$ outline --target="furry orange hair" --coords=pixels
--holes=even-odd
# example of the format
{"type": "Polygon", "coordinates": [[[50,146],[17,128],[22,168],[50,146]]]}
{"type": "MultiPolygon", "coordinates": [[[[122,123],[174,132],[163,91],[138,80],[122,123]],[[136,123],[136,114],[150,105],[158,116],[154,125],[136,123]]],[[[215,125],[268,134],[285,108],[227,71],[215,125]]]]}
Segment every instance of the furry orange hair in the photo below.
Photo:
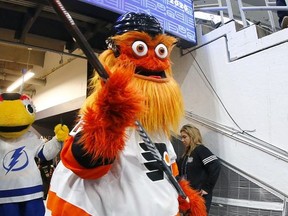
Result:
{"type": "Polygon", "coordinates": [[[91,84],[93,92],[86,101],[86,105],[82,108],[81,112],[84,113],[84,123],[82,140],[88,153],[92,153],[95,157],[99,156],[112,159],[116,156],[118,151],[124,149],[125,128],[133,125],[137,117],[148,133],[156,133],[163,132],[170,136],[170,130],[177,130],[179,121],[183,114],[183,102],[180,88],[172,76],[171,64],[169,55],[176,41],[173,37],[165,35],[159,35],[153,38],[146,33],[133,31],[112,38],[120,52],[120,56],[116,57],[114,52],[109,49],[103,52],[99,57],[100,60],[109,72],[111,76],[106,84],[101,85],[101,81],[97,75],[92,80],[91,84]],[[139,67],[149,71],[165,71],[166,78],[152,81],[135,75],[135,71],[139,67]],[[146,43],[149,49],[147,55],[140,58],[134,54],[131,48],[132,44],[135,40],[140,40],[146,43]],[[155,47],[161,43],[167,46],[168,54],[167,58],[158,58],[155,54],[155,47]],[[109,96],[109,102],[117,106],[117,116],[112,107],[99,110],[98,105],[103,104],[103,100],[107,100],[109,96]],[[107,84],[111,83],[111,87],[113,82],[119,83],[112,89],[112,93],[105,90],[107,84]],[[111,138],[116,144],[112,147],[106,144],[111,138]],[[101,119],[101,127],[95,128],[96,122],[101,119]],[[129,104],[129,98],[134,101],[129,104]],[[122,108],[127,106],[127,111],[122,108]],[[115,75],[118,78],[111,78],[115,75]],[[120,92],[124,88],[124,93],[120,92]]]}

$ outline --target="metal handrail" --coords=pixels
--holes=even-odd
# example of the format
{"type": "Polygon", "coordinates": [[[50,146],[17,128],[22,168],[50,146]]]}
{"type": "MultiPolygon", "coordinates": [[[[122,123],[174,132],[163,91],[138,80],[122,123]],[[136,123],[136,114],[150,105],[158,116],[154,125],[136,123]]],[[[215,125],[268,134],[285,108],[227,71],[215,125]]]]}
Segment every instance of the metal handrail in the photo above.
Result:
{"type": "Polygon", "coordinates": [[[244,11],[268,11],[269,20],[271,25],[272,31],[275,32],[276,32],[275,22],[274,21],[273,16],[271,11],[280,11],[278,10],[284,11],[288,11],[288,6],[271,6],[274,5],[275,2],[270,2],[266,0],[265,1],[266,6],[254,6],[244,7],[242,3],[242,0],[237,0],[240,13],[244,28],[248,26],[246,19],[246,15],[245,15],[244,11]]]}
{"type": "Polygon", "coordinates": [[[279,189],[273,187],[262,181],[254,176],[251,175],[236,167],[224,160],[220,158],[218,159],[220,160],[222,165],[223,165],[229,169],[239,174],[247,179],[260,186],[266,190],[273,194],[279,198],[284,201],[286,201],[288,194],[284,192],[279,190],[279,189]]]}
{"type": "Polygon", "coordinates": [[[218,0],[218,4],[210,4],[194,6],[194,11],[208,12],[209,11],[216,12],[214,11],[220,12],[221,19],[221,23],[224,24],[224,18],[223,11],[227,11],[229,19],[233,19],[233,14],[231,2],[230,0],[226,0],[226,6],[222,6],[222,1],[220,0],[218,0]]]}
{"type": "Polygon", "coordinates": [[[245,131],[240,131],[237,129],[223,125],[220,124],[204,118],[204,117],[199,116],[190,111],[185,111],[185,118],[189,120],[191,120],[197,122],[205,127],[222,134],[230,138],[247,145],[266,153],[274,157],[287,163],[288,163],[288,152],[262,140],[249,136],[248,135],[245,131]]]}
{"type": "MultiPolygon", "coordinates": [[[[272,11],[280,11],[278,10],[284,11],[288,11],[288,3],[287,6],[276,6],[276,2],[274,1],[265,0],[265,6],[243,6],[242,0],[237,0],[240,14],[242,22],[243,22],[243,27],[247,27],[248,23],[246,18],[245,11],[267,11],[270,24],[271,24],[271,28],[272,32],[276,32],[277,30],[275,24],[275,22],[273,16],[272,11]]],[[[221,17],[221,23],[224,24],[224,20],[223,11],[227,11],[229,19],[233,21],[233,14],[231,2],[230,0],[226,0],[226,6],[222,6],[222,1],[218,0],[218,3],[213,4],[199,5],[194,6],[194,11],[207,12],[219,12],[221,17]]]]}
{"type": "Polygon", "coordinates": [[[233,171],[249,180],[250,181],[256,184],[269,192],[273,194],[282,200],[283,206],[282,212],[282,216],[286,216],[287,208],[287,206],[288,194],[275,188],[270,185],[269,185],[253,176],[236,167],[220,158],[218,159],[220,160],[222,165],[233,171]]]}
{"type": "MultiPolygon", "coordinates": [[[[284,161],[288,163],[288,153],[275,147],[271,146],[267,148],[267,146],[263,141],[262,144],[263,145],[261,148],[261,143],[258,143],[254,140],[246,140],[242,138],[243,134],[235,133],[236,129],[220,124],[196,115],[189,111],[185,111],[185,116],[187,120],[191,120],[196,122],[212,130],[222,134],[230,138],[243,143],[267,153],[276,158],[284,161]],[[240,135],[240,137],[236,137],[240,135]]],[[[236,167],[220,158],[219,158],[222,164],[234,171],[242,175],[249,180],[257,184],[262,187],[266,190],[283,200],[283,207],[282,216],[286,216],[287,207],[288,193],[281,191],[276,188],[272,186],[267,184],[254,176],[251,175],[236,167]]]]}

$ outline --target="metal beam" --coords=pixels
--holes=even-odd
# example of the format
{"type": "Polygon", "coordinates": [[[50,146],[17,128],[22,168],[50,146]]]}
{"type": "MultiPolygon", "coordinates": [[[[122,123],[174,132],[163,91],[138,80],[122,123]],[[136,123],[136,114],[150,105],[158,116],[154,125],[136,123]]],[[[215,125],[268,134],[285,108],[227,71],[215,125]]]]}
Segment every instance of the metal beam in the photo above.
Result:
{"type": "Polygon", "coordinates": [[[33,24],[36,20],[37,18],[40,14],[44,6],[43,5],[39,5],[36,9],[28,9],[28,13],[26,13],[25,18],[23,21],[23,24],[20,30],[16,31],[15,36],[16,39],[19,39],[20,43],[24,43],[26,36],[33,24]]]}

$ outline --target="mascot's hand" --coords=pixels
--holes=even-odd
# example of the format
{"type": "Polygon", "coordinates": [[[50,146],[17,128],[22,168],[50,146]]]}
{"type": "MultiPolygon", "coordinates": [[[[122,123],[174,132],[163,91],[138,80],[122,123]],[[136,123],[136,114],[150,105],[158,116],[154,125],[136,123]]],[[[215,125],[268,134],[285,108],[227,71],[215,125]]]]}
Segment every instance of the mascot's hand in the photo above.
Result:
{"type": "Polygon", "coordinates": [[[59,124],[55,126],[54,131],[55,135],[57,140],[61,142],[66,141],[64,140],[68,137],[69,133],[69,128],[65,125],[59,124]]]}
{"type": "Polygon", "coordinates": [[[109,78],[107,82],[103,86],[103,87],[99,93],[97,103],[103,116],[100,116],[104,119],[113,124],[114,127],[124,126],[125,127],[133,125],[138,115],[143,111],[144,105],[144,98],[139,89],[136,85],[131,82],[134,76],[135,68],[130,64],[122,60],[121,64],[115,66],[116,70],[112,73],[109,73],[109,78]]]}
{"type": "Polygon", "coordinates": [[[206,208],[204,199],[203,198],[200,194],[200,193],[194,190],[189,186],[189,182],[187,180],[183,179],[179,181],[179,183],[185,194],[186,194],[188,198],[187,200],[183,199],[180,195],[178,198],[179,206],[179,211],[185,215],[190,216],[207,216],[206,208]]]}
{"type": "MultiPolygon", "coordinates": [[[[126,134],[125,132],[127,127],[135,126],[135,121],[144,109],[144,96],[140,92],[134,81],[134,74],[135,68],[128,63],[121,61],[121,64],[115,66],[113,72],[114,73],[109,73],[109,78],[107,81],[98,92],[95,92],[87,98],[90,99],[82,117],[83,122],[81,134],[81,138],[84,143],[84,147],[88,153],[94,156],[93,159],[95,161],[101,158],[114,160],[118,153],[124,149],[125,145],[126,134]]],[[[108,73],[110,71],[106,69],[108,73]]]]}

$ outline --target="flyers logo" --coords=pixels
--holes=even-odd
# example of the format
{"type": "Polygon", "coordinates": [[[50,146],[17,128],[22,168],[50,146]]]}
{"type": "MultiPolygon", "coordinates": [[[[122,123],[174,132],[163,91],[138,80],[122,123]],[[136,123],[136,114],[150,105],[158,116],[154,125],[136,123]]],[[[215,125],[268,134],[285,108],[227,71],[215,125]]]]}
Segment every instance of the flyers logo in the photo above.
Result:
{"type": "MultiPolygon", "coordinates": [[[[152,154],[148,149],[144,143],[139,143],[140,146],[144,152],[141,153],[141,154],[147,162],[144,163],[144,164],[147,169],[148,170],[146,174],[150,180],[151,179],[153,181],[157,181],[165,179],[164,178],[164,173],[161,169],[160,166],[154,158],[152,154]]],[[[168,154],[167,151],[166,145],[163,143],[155,143],[156,147],[162,156],[162,157],[166,164],[170,167],[170,159],[168,154]]]]}

